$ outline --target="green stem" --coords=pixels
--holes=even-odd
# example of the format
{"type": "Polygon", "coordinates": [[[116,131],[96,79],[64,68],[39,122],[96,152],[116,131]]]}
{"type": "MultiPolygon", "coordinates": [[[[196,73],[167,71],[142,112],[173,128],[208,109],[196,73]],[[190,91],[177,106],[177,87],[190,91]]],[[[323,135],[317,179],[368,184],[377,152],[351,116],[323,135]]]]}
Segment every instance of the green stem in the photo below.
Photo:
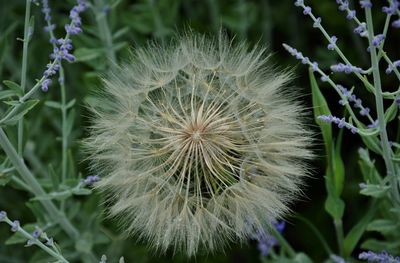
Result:
{"type": "Polygon", "coordinates": [[[295,251],[291,246],[286,240],[283,236],[275,227],[271,227],[271,229],[270,229],[272,233],[277,239],[279,242],[280,246],[284,249],[285,249],[289,256],[293,258],[296,256],[296,252],[295,251]]]}
{"type": "MultiPolygon", "coordinates": [[[[29,33],[30,29],[30,20],[31,0],[26,0],[25,16],[24,27],[23,48],[22,59],[21,82],[21,88],[23,93],[25,90],[26,82],[27,68],[28,52],[28,48],[30,37],[29,33]]],[[[18,142],[17,147],[19,156],[22,156],[23,152],[23,117],[21,117],[21,118],[18,122],[18,142]]]]}
{"type": "MultiPolygon", "coordinates": [[[[61,254],[51,249],[40,241],[41,240],[36,239],[30,234],[21,227],[20,228],[19,226],[17,231],[23,235],[26,239],[30,240],[36,245],[42,249],[50,255],[59,260],[60,262],[69,263],[61,254]]],[[[13,225],[13,223],[9,218],[5,218],[4,221],[5,222],[11,226],[13,225]]]]}
{"type": "Polygon", "coordinates": [[[320,241],[325,250],[328,255],[332,255],[333,253],[331,249],[326,241],[318,229],[307,219],[299,215],[296,215],[293,217],[301,221],[308,226],[315,235],[320,241]]]}
{"type": "Polygon", "coordinates": [[[387,133],[384,112],[383,100],[381,82],[379,68],[379,63],[377,57],[376,51],[376,47],[372,45],[372,43],[374,36],[373,24],[371,11],[369,8],[365,8],[369,41],[373,77],[375,92],[374,91],[375,97],[376,107],[380,132],[380,136],[383,153],[383,157],[385,164],[387,172],[387,176],[391,178],[392,184],[392,192],[393,198],[398,206],[400,203],[400,197],[398,181],[395,171],[393,163],[391,160],[391,150],[387,133]]]}
{"type": "Polygon", "coordinates": [[[102,0],[95,0],[95,5],[96,20],[101,39],[104,42],[106,51],[107,52],[107,56],[110,61],[109,62],[111,68],[115,67],[116,60],[116,56],[115,51],[113,47],[113,44],[111,32],[108,23],[107,19],[107,15],[102,11],[104,4],[102,0]]]}
{"type": "MultiPolygon", "coordinates": [[[[45,196],[46,193],[38,182],[34,176],[30,171],[25,164],[23,160],[17,153],[2,128],[0,128],[0,145],[22,178],[30,187],[35,196],[45,196]]],[[[52,201],[48,200],[39,200],[39,201],[52,219],[55,222],[59,223],[61,227],[73,240],[77,240],[79,236],[79,232],[61,212],[57,208],[52,201]]]]}
{"type": "Polygon", "coordinates": [[[344,237],[343,226],[342,219],[336,219],[335,218],[334,223],[336,234],[338,244],[339,252],[340,256],[343,257],[344,255],[344,237]]]}

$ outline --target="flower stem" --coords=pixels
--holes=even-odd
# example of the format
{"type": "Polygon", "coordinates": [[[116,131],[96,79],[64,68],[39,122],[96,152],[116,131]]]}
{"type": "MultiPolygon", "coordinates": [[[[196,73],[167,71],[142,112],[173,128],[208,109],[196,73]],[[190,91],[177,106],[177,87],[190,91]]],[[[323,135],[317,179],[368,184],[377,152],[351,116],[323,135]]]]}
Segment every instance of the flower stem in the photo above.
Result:
{"type": "MultiPolygon", "coordinates": [[[[40,196],[42,197],[46,195],[46,193],[38,182],[34,176],[30,171],[25,164],[23,160],[17,153],[2,128],[0,128],[0,145],[22,178],[30,187],[35,196],[40,196]]],[[[57,208],[51,200],[39,200],[39,201],[52,219],[55,222],[59,223],[61,227],[73,240],[77,240],[79,236],[79,232],[61,212],[57,208]]]]}
{"type": "Polygon", "coordinates": [[[285,249],[289,256],[293,258],[296,256],[296,252],[295,251],[291,246],[286,240],[283,236],[275,227],[271,227],[270,229],[272,233],[276,238],[279,242],[280,246],[284,249],[285,249]]]}
{"type": "Polygon", "coordinates": [[[335,218],[334,223],[336,234],[338,245],[340,257],[341,255],[343,258],[344,252],[344,237],[343,226],[342,219],[336,219],[335,218]]]}
{"type": "MultiPolygon", "coordinates": [[[[36,239],[30,234],[21,227],[18,227],[17,231],[22,234],[25,238],[32,241],[32,242],[50,255],[57,259],[61,262],[67,263],[70,261],[68,261],[59,253],[51,249],[41,242],[40,240],[36,239]]],[[[5,218],[4,221],[5,222],[11,226],[13,225],[13,223],[9,218],[5,218]]]]}
{"type": "Polygon", "coordinates": [[[94,10],[96,15],[96,20],[99,32],[100,32],[101,40],[104,42],[110,67],[113,68],[115,65],[116,60],[116,56],[113,45],[112,37],[108,23],[107,18],[106,12],[104,11],[103,10],[104,5],[102,0],[95,0],[95,5],[96,5],[94,10]]]}
{"type": "MultiPolygon", "coordinates": [[[[24,27],[23,48],[22,59],[21,82],[21,87],[23,93],[25,90],[26,82],[27,68],[28,52],[28,48],[30,37],[30,20],[31,0],[26,0],[25,16],[24,27]]],[[[21,118],[18,122],[18,142],[17,147],[19,156],[22,156],[23,152],[23,117],[21,117],[21,118]]]]}
{"type": "Polygon", "coordinates": [[[379,63],[377,57],[376,51],[376,47],[372,43],[374,36],[372,16],[370,8],[365,8],[368,33],[372,68],[373,77],[375,92],[374,90],[378,122],[380,131],[381,147],[382,145],[383,157],[387,172],[387,176],[391,179],[392,183],[392,192],[393,198],[396,204],[400,206],[400,195],[399,190],[398,179],[395,172],[394,166],[391,160],[391,156],[392,154],[390,146],[386,129],[386,125],[384,113],[383,99],[382,92],[380,75],[379,68],[379,63]]]}

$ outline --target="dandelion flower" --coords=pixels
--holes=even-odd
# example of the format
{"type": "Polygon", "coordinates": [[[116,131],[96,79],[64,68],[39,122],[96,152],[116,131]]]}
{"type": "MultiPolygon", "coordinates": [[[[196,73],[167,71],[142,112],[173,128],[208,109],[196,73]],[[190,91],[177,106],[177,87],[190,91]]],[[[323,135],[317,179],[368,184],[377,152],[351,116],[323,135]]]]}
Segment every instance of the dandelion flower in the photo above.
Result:
{"type": "Polygon", "coordinates": [[[134,51],[131,59],[103,79],[104,89],[96,106],[92,106],[93,120],[90,136],[85,143],[93,169],[103,178],[95,186],[105,192],[110,204],[110,214],[120,219],[121,225],[125,232],[147,242],[162,253],[171,248],[191,256],[201,249],[205,251],[220,249],[230,241],[239,242],[250,238],[255,229],[270,227],[272,222],[283,217],[289,210],[288,205],[299,196],[302,179],[308,174],[305,160],[311,156],[308,147],[310,143],[310,133],[303,124],[304,110],[294,95],[284,89],[291,77],[289,72],[276,72],[268,63],[268,57],[262,48],[249,49],[245,43],[234,43],[221,35],[215,39],[197,35],[180,37],[174,44],[165,45],[151,44],[144,48],[134,51]]]}

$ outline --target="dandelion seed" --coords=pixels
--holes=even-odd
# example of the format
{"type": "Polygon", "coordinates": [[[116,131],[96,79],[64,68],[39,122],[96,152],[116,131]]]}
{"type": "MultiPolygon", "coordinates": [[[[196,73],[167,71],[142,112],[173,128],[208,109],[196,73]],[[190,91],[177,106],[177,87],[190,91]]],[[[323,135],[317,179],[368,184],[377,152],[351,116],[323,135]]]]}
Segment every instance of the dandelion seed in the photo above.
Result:
{"type": "Polygon", "coordinates": [[[167,47],[154,44],[136,51],[131,61],[123,65],[104,80],[106,96],[102,96],[93,111],[95,115],[90,137],[85,142],[93,170],[103,177],[95,186],[108,194],[111,205],[110,214],[119,218],[126,233],[138,236],[162,252],[170,248],[192,256],[200,249],[210,252],[221,248],[229,241],[245,241],[252,237],[252,229],[267,229],[273,220],[282,218],[288,210],[288,204],[300,194],[299,185],[308,172],[304,161],[312,156],[307,147],[311,141],[310,134],[302,123],[300,103],[295,103],[288,94],[282,94],[284,87],[291,78],[289,73],[275,73],[268,65],[264,49],[256,48],[251,50],[243,43],[235,44],[222,36],[215,40],[200,36],[188,36],[167,47]]]}

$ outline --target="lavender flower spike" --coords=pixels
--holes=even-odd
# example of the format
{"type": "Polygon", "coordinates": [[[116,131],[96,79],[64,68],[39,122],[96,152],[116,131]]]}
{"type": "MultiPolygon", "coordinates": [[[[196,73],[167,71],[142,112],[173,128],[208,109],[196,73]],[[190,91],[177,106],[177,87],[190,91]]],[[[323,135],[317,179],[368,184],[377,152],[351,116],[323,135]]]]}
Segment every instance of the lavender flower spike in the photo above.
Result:
{"type": "Polygon", "coordinates": [[[360,4],[361,8],[372,8],[372,2],[371,4],[370,0],[364,0],[360,1],[360,4]]]}
{"type": "Polygon", "coordinates": [[[364,252],[360,253],[358,258],[361,260],[368,260],[368,262],[388,263],[400,263],[400,257],[395,257],[391,255],[384,251],[378,254],[371,251],[367,251],[369,252],[364,252]]]}
{"type": "Polygon", "coordinates": [[[324,122],[330,123],[334,123],[340,128],[344,128],[344,127],[348,129],[354,134],[358,132],[358,129],[350,123],[346,122],[344,118],[340,119],[337,117],[330,115],[321,115],[317,117],[319,118],[318,119],[324,122]]]}
{"type": "Polygon", "coordinates": [[[372,44],[374,47],[378,47],[383,41],[385,39],[385,35],[384,34],[380,34],[378,36],[377,34],[374,38],[373,37],[372,44]]]}

